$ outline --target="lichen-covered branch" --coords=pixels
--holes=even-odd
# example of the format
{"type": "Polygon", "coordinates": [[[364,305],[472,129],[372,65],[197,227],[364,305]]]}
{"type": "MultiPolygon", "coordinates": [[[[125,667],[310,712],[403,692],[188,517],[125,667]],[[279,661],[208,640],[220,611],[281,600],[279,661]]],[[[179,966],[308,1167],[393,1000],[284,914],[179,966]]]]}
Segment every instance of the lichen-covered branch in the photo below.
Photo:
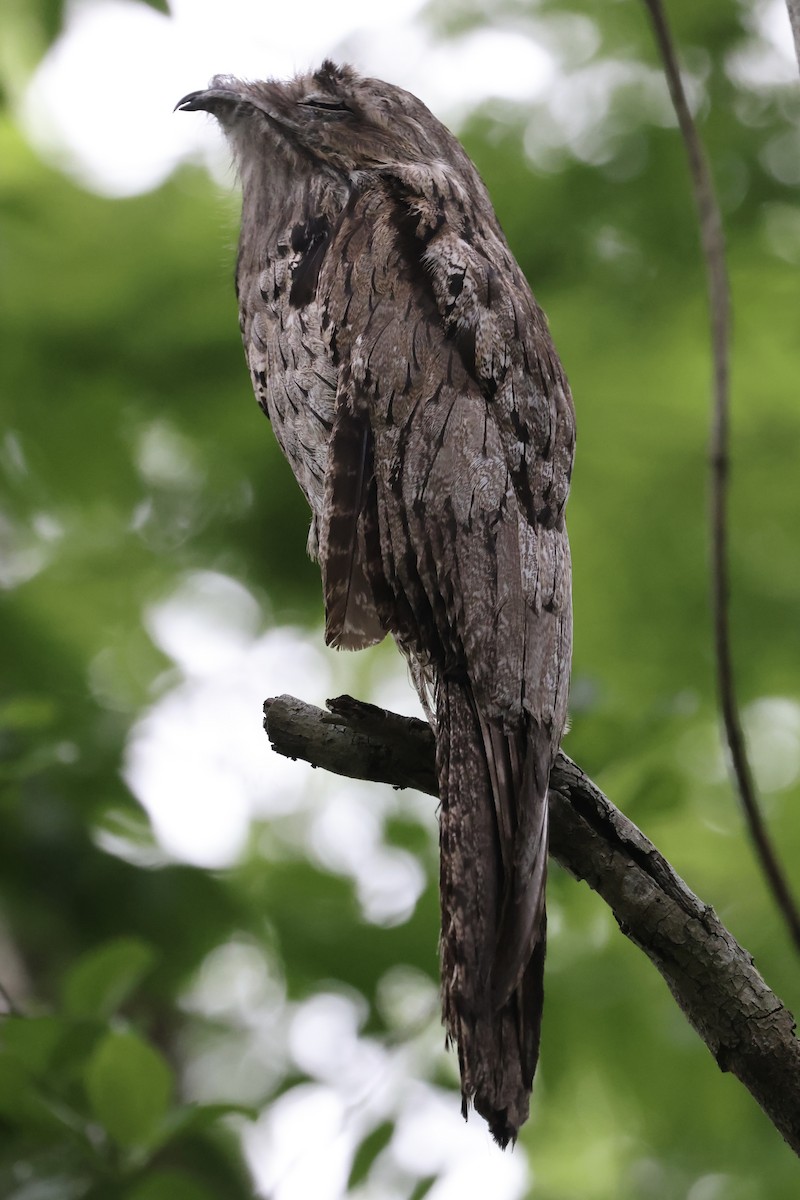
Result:
{"type": "MultiPolygon", "coordinates": [[[[792,1015],[768,987],[748,955],[709,907],[694,895],[655,846],[603,794],[574,762],[561,752],[551,777],[550,804],[551,853],[568,872],[589,884],[609,905],[623,933],[649,957],[666,981],[679,1006],[712,1053],[721,1069],[733,1073],[748,1089],[789,1145],[800,1155],[800,1048],[792,1015]]],[[[345,696],[328,702],[327,712],[287,695],[265,702],[265,728],[276,752],[346,776],[436,793],[433,734],[424,722],[394,714],[345,696]]]]}

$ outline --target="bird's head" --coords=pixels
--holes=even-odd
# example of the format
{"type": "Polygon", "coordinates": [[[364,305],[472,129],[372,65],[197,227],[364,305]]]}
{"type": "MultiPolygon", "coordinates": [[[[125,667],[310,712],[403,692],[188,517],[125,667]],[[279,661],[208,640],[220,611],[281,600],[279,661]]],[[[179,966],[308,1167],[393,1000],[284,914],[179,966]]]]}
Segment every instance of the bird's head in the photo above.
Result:
{"type": "Polygon", "coordinates": [[[207,89],[186,95],[176,107],[183,111],[205,110],[216,116],[229,138],[241,164],[254,151],[268,152],[276,147],[301,160],[351,178],[363,172],[412,163],[429,162],[464,154],[454,137],[415,96],[397,86],[361,76],[351,68],[325,61],[318,71],[286,81],[244,82],[228,76],[215,76],[207,89]]]}

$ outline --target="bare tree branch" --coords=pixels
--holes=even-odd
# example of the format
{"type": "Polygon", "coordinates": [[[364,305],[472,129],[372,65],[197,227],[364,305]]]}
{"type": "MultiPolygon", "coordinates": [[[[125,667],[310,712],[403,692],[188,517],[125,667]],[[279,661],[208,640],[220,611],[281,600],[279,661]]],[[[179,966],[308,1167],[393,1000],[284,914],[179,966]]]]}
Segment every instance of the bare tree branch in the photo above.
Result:
{"type": "Polygon", "coordinates": [[[793,35],[796,53],[798,61],[798,65],[800,68],[800,0],[787,0],[787,5],[788,13],[793,35]]]}
{"type": "MultiPolygon", "coordinates": [[[[550,780],[551,853],[568,872],[589,884],[610,907],[623,933],[649,957],[666,981],[679,1006],[712,1053],[721,1069],[732,1072],[748,1089],[793,1150],[800,1155],[800,1043],[794,1035],[794,1018],[763,980],[751,958],[719,920],[713,910],[694,895],[652,843],[600,791],[575,763],[561,752],[550,780]]],[[[394,714],[345,696],[328,702],[329,713],[287,695],[265,702],[265,728],[276,752],[349,777],[383,782],[398,787],[412,786],[435,796],[434,739],[427,723],[394,714]]]]}
{"type": "Polygon", "coordinates": [[[733,774],[744,810],[748,829],[765,877],[787,925],[796,948],[800,951],[800,914],[769,837],[761,810],[748,756],[736,696],[729,624],[729,582],[727,512],[727,486],[729,467],[729,351],[730,301],[725,261],[725,249],[722,220],[704,150],[685,95],[674,46],[661,0],[646,0],[689,163],[691,182],[699,220],[701,245],[707,272],[712,341],[714,398],[710,444],[711,488],[711,575],[718,693],[733,774]]]}

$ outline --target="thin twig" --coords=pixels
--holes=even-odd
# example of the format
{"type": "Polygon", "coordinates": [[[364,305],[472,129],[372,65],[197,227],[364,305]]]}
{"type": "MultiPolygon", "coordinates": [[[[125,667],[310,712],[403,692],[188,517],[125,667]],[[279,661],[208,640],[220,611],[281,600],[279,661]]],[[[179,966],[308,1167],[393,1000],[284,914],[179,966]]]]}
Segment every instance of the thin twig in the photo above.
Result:
{"type": "MultiPolygon", "coordinates": [[[[583,880],[609,905],[622,932],[647,955],[666,981],[676,1001],[723,1071],[731,1071],[748,1089],[793,1150],[800,1155],[800,1044],[794,1034],[794,1018],[758,973],[752,959],[707,905],[694,895],[655,846],[603,794],[572,760],[560,753],[551,776],[549,797],[552,856],[572,875],[583,880]]],[[[435,795],[434,738],[427,724],[343,697],[328,703],[329,713],[288,695],[265,703],[265,728],[275,751],[351,778],[378,780],[400,787],[414,786],[435,795]]]]}
{"type": "Polygon", "coordinates": [[[17,1016],[21,1015],[5,986],[0,981],[0,1000],[5,1004],[5,1012],[0,1014],[0,1016],[17,1016]]]}
{"type": "Polygon", "coordinates": [[[800,0],[787,0],[787,5],[788,13],[793,35],[796,53],[798,61],[798,65],[800,68],[800,0]]]}
{"type": "Polygon", "coordinates": [[[691,183],[699,218],[701,245],[707,273],[713,358],[713,409],[710,445],[711,489],[711,577],[718,693],[734,778],[742,803],[750,835],[767,882],[782,913],[796,948],[800,951],[800,914],[766,829],[747,753],[736,696],[730,637],[728,600],[729,590],[727,510],[727,485],[729,466],[729,351],[730,303],[721,215],[702,143],[686,99],[674,46],[661,0],[643,0],[649,10],[674,107],[689,162],[691,183]]]}

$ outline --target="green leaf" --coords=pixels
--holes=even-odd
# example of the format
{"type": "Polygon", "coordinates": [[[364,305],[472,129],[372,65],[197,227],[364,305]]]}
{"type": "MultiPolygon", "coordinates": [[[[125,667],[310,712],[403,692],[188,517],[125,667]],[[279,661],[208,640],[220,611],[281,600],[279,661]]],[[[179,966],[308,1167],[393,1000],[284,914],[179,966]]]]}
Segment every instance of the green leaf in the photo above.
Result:
{"type": "Polygon", "coordinates": [[[35,732],[47,728],[53,724],[56,713],[56,706],[51,698],[23,694],[11,698],[0,706],[0,726],[5,730],[35,732]]]}
{"type": "Polygon", "coordinates": [[[424,1200],[424,1199],[438,1179],[435,1176],[425,1177],[418,1182],[408,1200],[424,1200]]]}
{"type": "Polygon", "coordinates": [[[52,44],[60,34],[64,28],[65,5],[64,0],[39,0],[39,14],[44,33],[48,44],[52,44]]]}
{"type": "Polygon", "coordinates": [[[3,1021],[0,1034],[0,1041],[4,1050],[8,1051],[34,1076],[41,1076],[48,1068],[52,1060],[54,1052],[65,1032],[64,1022],[55,1017],[44,1016],[40,1017],[8,1017],[3,1021]]]}
{"type": "Polygon", "coordinates": [[[394,1132],[394,1124],[390,1122],[383,1122],[374,1129],[366,1136],[357,1149],[351,1169],[348,1184],[348,1192],[365,1180],[375,1160],[381,1152],[388,1144],[394,1132]]]}
{"type": "Polygon", "coordinates": [[[137,1184],[131,1191],[125,1193],[124,1200],[215,1200],[214,1195],[185,1172],[176,1170],[164,1170],[149,1174],[146,1180],[137,1184]]]}
{"type": "Polygon", "coordinates": [[[231,1103],[219,1103],[215,1104],[196,1104],[183,1106],[172,1109],[161,1124],[156,1141],[151,1143],[151,1147],[156,1145],[160,1148],[189,1134],[194,1135],[205,1131],[219,1122],[223,1117],[234,1115],[241,1116],[251,1121],[257,1119],[260,1110],[251,1106],[231,1103]]]}
{"type": "Polygon", "coordinates": [[[135,989],[141,980],[151,969],[155,959],[155,953],[149,944],[137,938],[121,938],[106,943],[84,954],[68,972],[64,986],[64,1000],[67,1013],[74,1017],[94,1017],[103,1020],[111,1016],[135,989]]]}
{"type": "Polygon", "coordinates": [[[23,1129],[28,1133],[37,1129],[54,1129],[60,1127],[61,1123],[59,1119],[39,1095],[29,1073],[21,1062],[10,1055],[4,1053],[0,1058],[0,1117],[7,1122],[23,1129]]]}
{"type": "Polygon", "coordinates": [[[122,1146],[146,1145],[152,1140],[167,1110],[173,1085],[172,1072],[161,1055],[133,1032],[114,1032],[106,1036],[92,1055],[85,1073],[85,1086],[94,1114],[113,1139],[122,1146]]]}
{"type": "Polygon", "coordinates": [[[169,15],[169,6],[166,0],[142,0],[143,3],[155,10],[166,15],[169,15]]]}

